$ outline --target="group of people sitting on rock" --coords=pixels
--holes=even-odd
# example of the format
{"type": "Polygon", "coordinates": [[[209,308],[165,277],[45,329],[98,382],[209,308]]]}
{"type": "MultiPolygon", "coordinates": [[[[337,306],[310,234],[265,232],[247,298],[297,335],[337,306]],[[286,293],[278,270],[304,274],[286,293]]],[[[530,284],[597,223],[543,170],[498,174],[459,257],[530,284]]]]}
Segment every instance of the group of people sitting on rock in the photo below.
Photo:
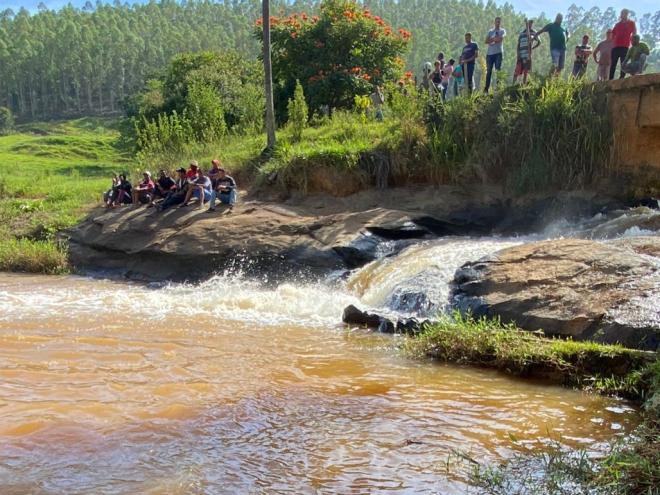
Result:
{"type": "Polygon", "coordinates": [[[135,206],[144,205],[155,207],[159,212],[175,206],[182,208],[188,206],[195,199],[202,210],[208,202],[208,211],[215,211],[217,199],[222,204],[228,205],[228,210],[232,211],[237,199],[237,187],[236,182],[221,165],[219,160],[215,159],[211,161],[211,167],[206,174],[195,160],[191,161],[187,170],[183,167],[176,170],[176,179],[172,177],[164,170],[160,170],[158,178],[154,181],[150,172],[146,171],[142,173],[142,179],[137,185],[132,185],[125,174],[114,175],[112,179],[112,187],[104,193],[104,202],[107,208],[130,204],[135,206]]]}

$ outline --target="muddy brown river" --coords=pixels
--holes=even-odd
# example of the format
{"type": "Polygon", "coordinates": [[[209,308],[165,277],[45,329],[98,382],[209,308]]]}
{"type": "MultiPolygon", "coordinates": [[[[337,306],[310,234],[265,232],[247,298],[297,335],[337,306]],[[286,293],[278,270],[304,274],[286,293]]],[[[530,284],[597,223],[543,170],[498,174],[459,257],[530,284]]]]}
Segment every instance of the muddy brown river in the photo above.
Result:
{"type": "Polygon", "coordinates": [[[337,324],[342,306],[356,299],[354,295],[316,285],[286,284],[269,290],[235,279],[220,277],[199,286],[153,287],[75,277],[47,277],[0,274],[0,494],[32,494],[401,493],[465,493],[467,480],[459,470],[447,469],[447,461],[459,451],[482,463],[501,461],[523,448],[556,439],[567,446],[597,451],[615,436],[628,432],[637,424],[637,413],[622,401],[512,378],[491,371],[409,360],[396,350],[397,339],[348,330],[337,324]]]}

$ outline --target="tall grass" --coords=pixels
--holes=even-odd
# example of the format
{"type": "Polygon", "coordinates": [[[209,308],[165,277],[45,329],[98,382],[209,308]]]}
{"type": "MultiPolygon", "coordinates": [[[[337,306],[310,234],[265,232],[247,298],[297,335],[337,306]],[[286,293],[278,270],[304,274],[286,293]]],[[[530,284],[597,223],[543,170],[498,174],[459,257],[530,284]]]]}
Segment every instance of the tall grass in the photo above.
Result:
{"type": "Polygon", "coordinates": [[[65,248],[50,240],[42,241],[38,241],[26,239],[9,239],[0,241],[0,271],[6,271],[51,274],[59,274],[68,273],[69,267],[67,256],[67,252],[65,248]]]}
{"type": "Polygon", "coordinates": [[[516,193],[532,192],[552,188],[569,188],[582,187],[607,170],[612,139],[612,132],[605,95],[601,87],[580,80],[548,78],[536,81],[525,87],[509,86],[493,95],[474,94],[470,97],[457,98],[444,104],[437,102],[428,106],[426,118],[431,139],[430,146],[435,161],[445,168],[452,177],[473,176],[492,181],[500,181],[516,193]]]}

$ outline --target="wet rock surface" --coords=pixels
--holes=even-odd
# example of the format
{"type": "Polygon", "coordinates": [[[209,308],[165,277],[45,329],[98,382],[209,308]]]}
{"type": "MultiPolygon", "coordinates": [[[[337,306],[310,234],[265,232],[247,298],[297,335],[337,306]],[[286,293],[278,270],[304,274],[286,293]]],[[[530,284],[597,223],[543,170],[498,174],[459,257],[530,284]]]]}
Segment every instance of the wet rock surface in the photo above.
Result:
{"type": "Polygon", "coordinates": [[[483,259],[465,264],[455,274],[453,299],[459,310],[472,312],[476,316],[500,317],[505,321],[514,322],[522,328],[533,331],[541,329],[547,334],[606,343],[620,343],[626,346],[654,350],[660,346],[660,236],[650,236],[619,239],[605,242],[576,239],[566,239],[537,242],[506,249],[483,259]]]}
{"type": "Polygon", "coordinates": [[[392,333],[412,335],[420,333],[427,325],[431,324],[431,321],[427,319],[422,320],[415,318],[399,318],[361,310],[353,305],[349,305],[343,311],[342,321],[347,324],[362,326],[375,329],[382,333],[392,333]]]}

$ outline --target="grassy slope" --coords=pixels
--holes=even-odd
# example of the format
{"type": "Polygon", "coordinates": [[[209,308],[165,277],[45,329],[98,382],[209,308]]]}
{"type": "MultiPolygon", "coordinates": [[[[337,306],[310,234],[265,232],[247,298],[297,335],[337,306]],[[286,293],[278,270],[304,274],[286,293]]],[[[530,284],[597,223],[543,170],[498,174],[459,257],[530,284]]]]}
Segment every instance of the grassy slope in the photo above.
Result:
{"type": "Polygon", "coordinates": [[[0,270],[58,272],[66,269],[65,255],[53,243],[53,233],[78,222],[89,207],[99,200],[102,191],[108,187],[110,172],[124,170],[128,165],[126,158],[115,149],[114,144],[119,135],[112,121],[87,118],[64,122],[32,124],[19,127],[16,134],[0,137],[0,216],[3,220],[0,230],[0,270]]]}

